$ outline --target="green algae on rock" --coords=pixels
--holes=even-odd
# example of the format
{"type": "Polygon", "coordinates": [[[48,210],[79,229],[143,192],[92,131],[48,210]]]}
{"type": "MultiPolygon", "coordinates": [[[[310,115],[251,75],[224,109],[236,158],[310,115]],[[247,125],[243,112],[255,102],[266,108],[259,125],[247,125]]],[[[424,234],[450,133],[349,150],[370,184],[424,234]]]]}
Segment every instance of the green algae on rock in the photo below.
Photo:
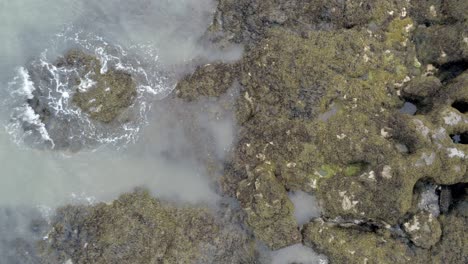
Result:
{"type": "Polygon", "coordinates": [[[121,70],[111,69],[104,73],[101,70],[101,62],[95,57],[87,54],[79,50],[71,50],[56,62],[58,67],[69,67],[78,69],[80,80],[76,80],[77,84],[77,88],[76,92],[73,96],[73,102],[93,119],[106,123],[108,123],[112,121],[121,114],[123,110],[132,104],[136,96],[136,85],[131,75],[121,70]]]}
{"type": "Polygon", "coordinates": [[[439,242],[441,235],[441,230],[439,221],[429,212],[425,212],[421,211],[413,216],[410,220],[403,225],[405,231],[409,234],[410,238],[414,244],[420,247],[425,248],[429,248],[439,242]]]}
{"type": "Polygon", "coordinates": [[[200,97],[218,97],[225,93],[232,86],[237,73],[237,65],[233,64],[234,65],[219,63],[214,64],[209,64],[198,67],[193,74],[187,76],[178,83],[175,90],[177,97],[181,98],[187,101],[192,101],[200,97]]]}
{"type": "Polygon", "coordinates": [[[145,191],[140,190],[133,193],[125,194],[108,205],[103,203],[92,206],[68,206],[60,209],[52,223],[53,228],[45,240],[40,242],[41,256],[44,263],[65,263],[68,259],[77,264],[82,263],[251,263],[249,259],[253,258],[254,246],[247,236],[239,229],[225,225],[207,208],[180,208],[164,204],[152,197],[145,191]]]}
{"type": "Polygon", "coordinates": [[[294,207],[292,203],[289,199],[286,191],[283,186],[279,183],[275,177],[271,167],[266,164],[255,169],[250,178],[241,182],[238,189],[237,197],[247,215],[247,222],[253,230],[256,237],[267,244],[271,249],[276,250],[293,244],[300,243],[301,238],[295,218],[293,217],[294,207]]]}
{"type": "Polygon", "coordinates": [[[281,28],[296,32],[307,32],[311,30],[325,30],[347,28],[362,27],[372,23],[377,27],[388,19],[399,15],[406,12],[409,7],[408,1],[404,0],[393,1],[377,0],[353,1],[329,0],[318,0],[308,1],[296,0],[288,1],[266,0],[222,0],[219,1],[217,13],[213,26],[210,30],[223,35],[225,39],[238,43],[242,42],[247,43],[260,40],[273,28],[281,28]]]}
{"type": "Polygon", "coordinates": [[[417,29],[413,39],[416,44],[418,52],[418,57],[422,63],[427,64],[431,64],[429,63],[440,65],[447,63],[465,60],[468,60],[468,44],[466,38],[468,34],[467,26],[467,22],[448,26],[444,25],[437,25],[429,27],[425,27],[421,26],[417,29]]]}
{"type": "Polygon", "coordinates": [[[421,211],[416,214],[406,223],[402,227],[408,231],[408,237],[402,236],[398,229],[377,228],[371,231],[357,225],[343,226],[333,223],[326,223],[320,220],[315,221],[306,225],[303,230],[304,241],[306,245],[310,246],[329,257],[330,263],[412,263],[431,263],[435,264],[444,263],[466,263],[468,259],[467,245],[468,241],[468,234],[467,230],[468,222],[466,211],[467,197],[468,192],[466,186],[458,201],[449,213],[434,217],[430,213],[421,211]],[[411,239],[414,243],[409,243],[407,239],[411,239]]]}
{"type": "MultiPolygon", "coordinates": [[[[267,32],[264,39],[247,52],[240,64],[240,72],[237,78],[243,89],[238,101],[236,114],[238,121],[242,126],[238,135],[239,139],[222,182],[224,191],[232,195],[240,191],[240,187],[253,183],[247,175],[261,164],[268,163],[276,177],[287,190],[302,190],[310,193],[318,190],[319,199],[324,201],[325,214],[331,217],[346,216],[353,218],[371,218],[394,222],[407,211],[411,202],[412,187],[417,179],[392,174],[395,170],[388,160],[399,155],[388,135],[392,120],[392,109],[397,108],[400,102],[392,88],[405,82],[409,69],[405,66],[408,55],[414,61],[415,50],[400,44],[410,38],[406,28],[412,20],[406,20],[391,28],[392,32],[403,31],[395,42],[388,42],[380,37],[380,31],[370,34],[365,30],[339,30],[334,32],[312,31],[302,35],[280,29],[274,29],[267,32]],[[337,110],[325,120],[319,118],[333,103],[337,110]],[[373,198],[378,192],[385,207],[377,206],[373,198]],[[346,190],[342,190],[335,185],[341,183],[346,190]],[[384,177],[380,177],[380,171],[385,171],[384,177]],[[382,195],[382,190],[388,190],[388,194],[382,195]],[[405,49],[407,53],[401,53],[399,49],[405,49]],[[393,49],[394,44],[398,46],[398,50],[393,49]],[[395,195],[395,190],[399,190],[399,194],[395,195]],[[373,179],[377,174],[377,182],[373,179]]],[[[263,235],[263,240],[272,245],[279,244],[278,238],[263,235]]],[[[250,226],[265,225],[262,218],[248,222],[250,226]]],[[[281,214],[284,220],[291,218],[287,213],[281,214]]]]}
{"type": "Polygon", "coordinates": [[[303,232],[305,244],[314,247],[320,252],[325,254],[329,257],[330,263],[343,263],[356,264],[367,263],[371,264],[416,263],[428,263],[427,253],[423,250],[418,248],[412,248],[402,241],[392,238],[389,233],[382,235],[375,233],[352,228],[344,228],[339,226],[318,221],[309,223],[305,226],[303,232]]]}
{"type": "MultiPolygon", "coordinates": [[[[335,1],[306,3],[299,1],[248,1],[235,2],[227,0],[219,2],[217,19],[211,30],[223,30],[230,41],[247,43],[248,47],[243,59],[237,63],[238,70],[229,82],[236,81],[241,85],[241,94],[237,103],[236,116],[240,126],[237,142],[221,180],[222,191],[241,200],[241,205],[250,217],[248,223],[258,238],[274,248],[291,243],[280,240],[285,230],[293,230],[288,206],[277,206],[274,212],[263,191],[256,191],[255,183],[262,179],[279,191],[274,200],[282,201],[281,192],[300,190],[315,194],[322,204],[324,220],[369,221],[385,227],[402,225],[415,212],[412,208],[415,185],[426,179],[436,184],[452,184],[467,181],[466,146],[454,145],[449,134],[466,132],[466,116],[457,112],[451,104],[467,101],[464,77],[445,69],[447,63],[463,64],[466,48],[460,15],[451,14],[455,1],[447,1],[445,6],[427,6],[428,11],[451,8],[444,16],[457,17],[455,22],[427,27],[418,25],[427,13],[414,18],[408,15],[417,13],[417,5],[408,1],[335,1]],[[415,116],[405,115],[398,112],[405,99],[414,102],[418,109],[415,116]],[[274,218],[281,224],[278,234],[272,234],[265,226],[274,218]],[[431,52],[451,44],[442,60],[431,52]],[[448,26],[449,42],[445,43],[437,32],[448,26]],[[447,71],[450,77],[442,77],[447,71]]],[[[376,254],[369,263],[392,263],[396,261],[424,263],[428,255],[419,248],[413,252],[412,246],[420,241],[414,243],[407,239],[393,241],[389,247],[376,254]],[[404,250],[400,257],[393,258],[388,250],[404,250]]],[[[206,91],[195,94],[211,93],[218,88],[198,75],[204,72],[200,68],[184,86],[206,87],[206,91]]],[[[377,245],[384,236],[372,233],[367,234],[377,245]]],[[[437,226],[433,226],[433,238],[429,244],[434,247],[438,236],[437,226]]],[[[354,263],[362,256],[354,255],[345,260],[354,263]]],[[[348,230],[343,228],[343,237],[348,236],[348,230]]],[[[356,236],[363,231],[355,229],[356,236]]]]}

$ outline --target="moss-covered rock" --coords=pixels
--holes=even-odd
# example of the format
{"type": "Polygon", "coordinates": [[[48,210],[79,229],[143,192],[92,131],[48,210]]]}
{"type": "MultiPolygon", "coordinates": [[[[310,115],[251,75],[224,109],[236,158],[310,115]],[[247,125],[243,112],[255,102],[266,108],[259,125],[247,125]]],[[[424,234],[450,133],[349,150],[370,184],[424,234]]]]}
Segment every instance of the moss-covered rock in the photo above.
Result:
{"type": "Polygon", "coordinates": [[[237,197],[247,215],[247,222],[253,230],[256,237],[267,244],[271,248],[275,250],[289,245],[296,244],[301,242],[301,236],[297,227],[296,221],[293,215],[294,211],[294,207],[292,203],[289,199],[286,190],[277,180],[272,170],[272,167],[266,164],[253,170],[248,179],[240,182],[237,197]]]}
{"type": "MultiPolygon", "coordinates": [[[[287,206],[267,207],[271,199],[283,201],[279,194],[274,196],[263,190],[255,191],[254,183],[262,178],[279,193],[298,190],[316,194],[321,203],[325,220],[336,219],[371,221],[383,226],[397,226],[407,220],[408,214],[418,212],[412,207],[415,184],[423,179],[439,184],[452,184],[466,180],[467,171],[465,146],[455,145],[449,135],[466,130],[466,116],[459,113],[451,106],[456,100],[466,102],[464,79],[450,68],[452,63],[463,71],[465,56],[464,22],[460,15],[447,11],[456,1],[426,1],[421,6],[405,1],[241,1],[220,1],[215,23],[211,29],[223,31],[225,37],[234,42],[243,42],[250,45],[233,76],[229,75],[229,82],[237,80],[241,87],[241,95],[237,100],[236,116],[240,126],[237,143],[230,156],[221,183],[224,192],[241,200],[242,206],[250,216],[248,223],[258,237],[274,248],[295,242],[282,240],[286,229],[294,234],[287,206]],[[405,100],[413,102],[418,108],[415,116],[401,113],[400,108],[405,100]],[[265,225],[274,219],[282,225],[279,234],[273,234],[265,225]],[[442,18],[431,17],[432,8],[443,13],[442,18]],[[454,76],[441,77],[448,71],[454,76]]],[[[217,94],[213,79],[222,79],[225,74],[207,72],[199,68],[190,78],[186,78],[180,87],[197,87],[194,94],[217,94]]],[[[427,254],[414,253],[407,240],[396,240],[387,249],[401,248],[409,251],[401,255],[401,261],[424,261],[427,254]]],[[[396,260],[385,250],[378,254],[388,263],[396,260]]],[[[368,234],[376,244],[382,235],[368,234]]],[[[438,232],[434,226],[434,242],[438,232]]]]}
{"type": "Polygon", "coordinates": [[[87,54],[79,50],[69,50],[56,64],[60,67],[65,67],[77,70],[80,75],[76,81],[76,91],[73,97],[72,101],[93,119],[106,123],[113,121],[123,110],[132,104],[136,96],[136,85],[131,75],[123,71],[115,69],[110,69],[105,72],[101,72],[101,62],[95,57],[87,54]]]}
{"type": "Polygon", "coordinates": [[[468,229],[467,231],[468,222],[467,218],[457,217],[452,215],[447,217],[442,217],[441,222],[443,228],[442,235],[443,233],[443,238],[440,244],[436,245],[436,248],[432,256],[432,263],[466,263],[468,260],[468,252],[467,248],[468,242],[468,229]]]}
{"type": "Polygon", "coordinates": [[[402,14],[406,15],[406,11],[409,6],[407,1],[390,1],[372,0],[361,1],[319,0],[309,1],[295,0],[291,1],[279,0],[243,0],[239,1],[229,0],[220,0],[214,25],[212,26],[211,30],[224,35],[228,39],[235,42],[249,42],[253,40],[261,40],[271,28],[283,28],[298,32],[304,32],[313,29],[319,29],[323,30],[358,27],[371,23],[375,26],[379,25],[388,19],[400,16],[402,14]]]}
{"type": "Polygon", "coordinates": [[[436,218],[427,213],[420,212],[403,227],[409,230],[410,237],[415,243],[416,247],[407,242],[406,238],[398,236],[393,230],[381,229],[370,231],[358,226],[341,226],[321,221],[315,221],[308,224],[304,227],[303,234],[305,244],[314,248],[320,252],[327,255],[331,264],[340,263],[444,263],[466,263],[467,257],[466,246],[468,242],[466,233],[467,219],[455,210],[452,213],[436,218]],[[439,220],[442,227],[442,236],[439,224],[439,220]]]}
{"type": "Polygon", "coordinates": [[[460,23],[453,25],[438,25],[429,27],[419,26],[412,40],[416,43],[418,53],[418,57],[423,64],[435,64],[439,65],[452,62],[468,59],[468,43],[466,40],[466,36],[468,35],[466,23],[460,23]]]}
{"type": "Polygon", "coordinates": [[[411,16],[415,18],[420,24],[448,24],[453,23],[457,21],[466,21],[468,17],[466,10],[468,9],[468,5],[466,1],[460,0],[415,0],[411,2],[411,6],[410,10],[411,16]]]}
{"type": "Polygon", "coordinates": [[[98,204],[94,206],[70,206],[60,209],[53,223],[53,228],[46,239],[40,243],[43,263],[63,263],[70,259],[73,263],[242,263],[252,257],[254,253],[253,245],[249,242],[248,237],[239,230],[223,225],[209,209],[199,208],[179,208],[164,204],[153,198],[146,191],[140,191],[124,195],[110,204],[98,204]]]}
{"type": "Polygon", "coordinates": [[[229,64],[217,63],[215,64],[208,64],[198,67],[193,74],[187,76],[178,83],[175,92],[178,97],[188,101],[193,101],[200,97],[218,97],[225,93],[228,89],[232,87],[234,80],[238,73],[238,68],[236,64],[231,65],[229,64]]]}
{"type": "Polygon", "coordinates": [[[380,235],[375,233],[352,228],[345,228],[323,222],[318,221],[309,223],[305,226],[303,232],[305,244],[315,248],[328,256],[331,264],[346,263],[354,264],[367,263],[377,264],[410,263],[427,263],[428,256],[426,251],[416,248],[410,247],[405,241],[392,238],[388,232],[384,232],[380,235]]]}
{"type": "Polygon", "coordinates": [[[422,211],[412,216],[412,218],[403,225],[404,229],[409,235],[412,242],[417,246],[424,248],[429,248],[437,243],[440,239],[441,235],[441,231],[440,224],[436,218],[429,212],[422,211]]]}

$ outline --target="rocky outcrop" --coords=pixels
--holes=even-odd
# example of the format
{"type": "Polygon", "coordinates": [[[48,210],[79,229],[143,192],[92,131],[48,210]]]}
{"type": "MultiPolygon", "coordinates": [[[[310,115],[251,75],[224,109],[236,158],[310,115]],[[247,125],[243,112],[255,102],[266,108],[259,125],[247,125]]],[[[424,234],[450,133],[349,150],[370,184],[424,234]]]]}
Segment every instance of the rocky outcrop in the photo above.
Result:
{"type": "MultiPolygon", "coordinates": [[[[30,78],[31,92],[27,99],[27,108],[30,109],[29,118],[35,117],[33,122],[27,118],[22,122],[23,130],[32,134],[36,134],[50,147],[54,149],[75,151],[95,145],[102,139],[118,133],[122,124],[127,124],[134,119],[129,109],[135,103],[137,95],[137,87],[132,75],[125,71],[117,69],[103,62],[97,57],[77,49],[71,49],[52,63],[46,62],[45,58],[32,61],[28,67],[27,74],[30,78]]],[[[44,147],[43,143],[38,146],[44,147]]]]}
{"type": "Polygon", "coordinates": [[[78,50],[71,50],[62,58],[57,63],[57,67],[65,67],[73,69],[78,69],[80,80],[77,80],[77,88],[76,92],[73,96],[73,102],[93,119],[107,123],[113,121],[123,110],[131,105],[136,96],[136,85],[133,80],[131,75],[123,71],[114,69],[110,69],[102,74],[101,70],[102,66],[100,61],[96,58],[86,54],[78,50]],[[86,85],[82,82],[88,82],[86,85]]]}
{"type": "MultiPolygon", "coordinates": [[[[415,4],[405,1],[379,2],[332,1],[308,3],[297,1],[284,1],[240,2],[220,1],[217,17],[211,31],[221,30],[224,35],[216,40],[246,43],[248,47],[243,59],[238,62],[234,77],[230,77],[241,86],[241,95],[237,102],[236,116],[240,126],[237,145],[232,152],[221,183],[223,191],[242,200],[241,205],[250,217],[248,223],[258,238],[275,248],[285,242],[284,230],[295,230],[285,206],[277,206],[275,211],[261,218],[261,209],[252,209],[269,203],[264,193],[254,187],[258,179],[270,179],[279,191],[278,182],[288,191],[299,190],[315,194],[322,204],[324,221],[372,223],[381,228],[392,227],[402,231],[404,239],[398,239],[387,248],[403,250],[400,261],[426,261],[427,253],[424,249],[436,247],[444,224],[433,214],[412,209],[413,198],[417,196],[415,186],[423,180],[429,180],[438,186],[467,181],[466,146],[456,142],[451,138],[466,131],[466,110],[462,110],[468,89],[463,75],[466,45],[464,41],[463,16],[453,8],[456,1],[444,1],[440,7],[444,16],[436,25],[424,25],[433,8],[428,4],[428,14],[415,4]],[[415,218],[424,218],[427,225],[423,234],[403,228],[405,222],[411,225],[415,218]],[[273,234],[263,227],[273,219],[282,225],[277,234],[273,234]],[[404,102],[411,102],[417,109],[415,115],[399,111],[404,102]],[[422,254],[412,252],[414,244],[422,254]],[[440,57],[440,49],[445,50],[445,56],[440,57]],[[270,174],[263,170],[266,163],[270,174]],[[366,16],[356,16],[364,12],[366,16]]],[[[385,249],[372,258],[377,263],[397,263],[385,249]],[[388,254],[385,262],[378,262],[381,254],[388,254]]],[[[217,89],[212,82],[204,82],[202,78],[196,78],[204,84],[185,85],[178,87],[203,86],[208,91],[217,89]]],[[[363,236],[371,236],[376,244],[385,235],[367,231],[363,236]]],[[[345,238],[349,232],[360,234],[360,229],[348,230],[340,226],[345,238]]],[[[346,260],[352,263],[364,255],[355,254],[346,260]]],[[[330,252],[333,244],[323,244],[324,253],[330,252]]],[[[204,70],[198,70],[191,76],[199,76],[204,70]]],[[[223,74],[218,72],[215,78],[222,78],[223,74]]],[[[284,201],[280,198],[278,191],[275,200],[284,201]]]]}
{"type": "MultiPolygon", "coordinates": [[[[240,95],[235,98],[234,109],[239,128],[236,142],[229,154],[219,181],[221,192],[237,199],[246,217],[246,225],[258,239],[273,250],[302,242],[327,255],[332,263],[442,263],[447,260],[451,263],[466,263],[466,215],[461,208],[466,208],[466,199],[451,193],[451,186],[465,186],[468,181],[466,134],[468,127],[467,105],[468,97],[466,58],[466,14],[458,10],[465,5],[459,1],[272,1],[242,1],[220,0],[216,18],[208,34],[217,43],[245,43],[247,48],[243,58],[234,64],[220,62],[199,67],[177,85],[175,96],[189,103],[200,97],[218,97],[231,87],[238,87],[240,95]],[[288,191],[302,191],[316,196],[323,208],[322,219],[309,222],[301,231],[294,218],[294,207],[288,197],[288,191]],[[411,113],[400,110],[405,103],[410,103],[417,109],[411,113]]],[[[234,247],[245,248],[247,239],[220,235],[221,226],[202,209],[173,209],[139,193],[124,196],[112,204],[83,209],[72,207],[64,209],[45,247],[47,255],[61,260],[111,262],[117,257],[130,261],[172,261],[184,263],[200,257],[194,249],[211,241],[228,241],[234,247]],[[63,228],[63,222],[71,222],[90,236],[78,237],[64,251],[61,247],[63,236],[76,236],[74,227],[63,228]],[[118,257],[114,252],[125,252],[118,257]]],[[[85,107],[91,95],[82,99],[84,111],[91,112],[92,107],[85,107]]],[[[238,260],[238,254],[222,257],[222,261],[238,260]]]]}
{"type": "Polygon", "coordinates": [[[266,165],[257,167],[248,179],[240,182],[237,197],[247,215],[247,222],[253,230],[256,237],[267,244],[271,248],[275,250],[294,244],[301,243],[301,236],[297,227],[296,221],[293,217],[294,208],[292,203],[289,199],[286,191],[276,178],[270,166],[266,165]]]}
{"type": "Polygon", "coordinates": [[[238,43],[242,42],[247,43],[251,41],[257,41],[263,38],[271,28],[282,28],[297,32],[307,32],[311,30],[328,30],[346,28],[360,27],[374,21],[376,26],[385,20],[389,15],[399,15],[402,8],[408,8],[408,3],[405,1],[382,1],[368,0],[364,1],[316,0],[311,1],[297,0],[290,1],[282,0],[243,0],[239,1],[229,0],[219,0],[218,9],[214,23],[210,29],[216,38],[238,43]]]}
{"type": "Polygon", "coordinates": [[[99,204],[92,206],[68,206],[60,209],[52,224],[53,228],[45,240],[40,243],[42,263],[63,263],[70,261],[77,264],[82,263],[250,263],[254,253],[254,246],[247,235],[230,223],[224,222],[208,209],[204,208],[178,208],[161,202],[153,198],[146,191],[139,191],[123,195],[118,199],[109,204],[99,204]]]}
{"type": "Polygon", "coordinates": [[[352,264],[365,263],[380,263],[384,264],[399,263],[428,263],[428,256],[426,252],[420,249],[411,247],[403,240],[399,240],[391,237],[390,233],[384,231],[379,234],[354,228],[345,228],[334,225],[321,222],[312,222],[305,226],[303,233],[305,244],[315,248],[329,257],[330,263],[348,263],[352,264]]]}

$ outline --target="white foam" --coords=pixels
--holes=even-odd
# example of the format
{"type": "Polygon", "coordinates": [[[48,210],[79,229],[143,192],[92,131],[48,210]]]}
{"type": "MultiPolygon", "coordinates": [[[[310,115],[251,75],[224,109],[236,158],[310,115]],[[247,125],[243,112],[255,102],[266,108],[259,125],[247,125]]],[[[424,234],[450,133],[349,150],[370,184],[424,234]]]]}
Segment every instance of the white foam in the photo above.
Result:
{"type": "Polygon", "coordinates": [[[17,91],[20,94],[24,96],[28,99],[32,99],[34,97],[33,93],[35,89],[34,84],[31,80],[27,70],[23,67],[18,68],[18,78],[15,79],[21,78],[21,89],[17,91]]]}
{"type": "Polygon", "coordinates": [[[24,109],[19,117],[21,121],[22,122],[30,126],[34,126],[36,129],[40,134],[42,139],[51,143],[54,145],[53,141],[49,135],[49,134],[45,126],[40,119],[40,116],[35,113],[33,109],[29,105],[25,104],[23,107],[24,109]]]}
{"type": "Polygon", "coordinates": [[[97,83],[97,82],[92,79],[91,78],[92,73],[90,72],[86,74],[84,80],[82,77],[80,80],[80,85],[78,86],[78,90],[81,92],[85,92],[94,87],[97,83]]]}

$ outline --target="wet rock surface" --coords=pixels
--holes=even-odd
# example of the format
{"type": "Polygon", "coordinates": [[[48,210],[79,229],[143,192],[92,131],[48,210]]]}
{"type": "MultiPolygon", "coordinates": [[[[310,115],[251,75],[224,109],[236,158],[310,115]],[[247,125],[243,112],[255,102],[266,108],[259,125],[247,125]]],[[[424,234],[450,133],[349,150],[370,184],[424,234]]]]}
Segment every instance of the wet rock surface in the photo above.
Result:
{"type": "Polygon", "coordinates": [[[27,104],[30,108],[32,113],[24,121],[23,130],[29,133],[36,133],[52,148],[70,150],[74,151],[97,144],[99,137],[105,138],[107,134],[111,134],[121,125],[131,120],[131,114],[125,113],[128,108],[134,104],[137,94],[136,84],[131,74],[113,67],[104,66],[98,58],[79,49],[71,49],[61,56],[52,64],[41,59],[31,62],[27,72],[32,91],[27,100],[27,104]]]}
{"type": "Polygon", "coordinates": [[[409,235],[412,242],[417,246],[424,248],[429,248],[435,245],[439,240],[441,235],[441,231],[440,224],[436,218],[429,212],[420,212],[415,215],[407,222],[403,224],[404,229],[409,235]]]}
{"type": "MultiPolygon", "coordinates": [[[[62,57],[56,61],[55,66],[59,68],[65,68],[71,71],[76,71],[77,74],[69,85],[75,88],[72,100],[81,110],[89,115],[92,119],[106,123],[113,121],[123,110],[132,104],[136,94],[136,86],[130,74],[120,70],[111,69],[104,73],[102,71],[102,63],[95,57],[78,50],[70,50],[62,57]]],[[[40,99],[36,97],[31,100],[30,104],[34,105],[34,110],[41,115],[41,119],[45,120],[49,118],[54,118],[49,115],[50,111],[45,107],[41,108],[40,99]]]]}
{"type": "MultiPolygon", "coordinates": [[[[238,126],[237,141],[229,153],[220,178],[216,178],[223,194],[237,199],[245,215],[245,223],[256,239],[272,249],[278,249],[302,242],[329,257],[330,263],[467,263],[466,184],[468,180],[468,147],[453,139],[453,135],[464,135],[468,129],[468,118],[465,105],[468,101],[466,12],[462,12],[464,1],[240,1],[220,0],[216,17],[207,35],[218,44],[243,43],[247,48],[243,58],[234,64],[220,63],[201,66],[177,85],[175,96],[187,102],[206,96],[219,97],[231,87],[239,87],[239,94],[233,105],[238,126]],[[315,195],[322,208],[322,216],[300,228],[294,217],[294,207],[288,197],[288,191],[301,191],[315,195]],[[418,109],[411,115],[400,112],[404,102],[411,102],[418,109]]],[[[248,239],[222,233],[220,225],[201,209],[170,209],[146,195],[129,194],[109,205],[100,205],[87,209],[72,207],[63,210],[43,252],[61,261],[72,259],[73,263],[102,262],[125,259],[159,263],[191,263],[201,254],[193,249],[202,244],[222,240],[229,241],[236,256],[220,256],[219,263],[242,263],[239,256],[250,256],[248,243],[248,239]],[[67,234],[74,236],[73,227],[65,229],[62,223],[74,223],[85,231],[85,237],[66,241],[67,234]],[[185,221],[188,216],[194,223],[185,221]]],[[[82,109],[90,112],[93,107],[83,104],[82,109]]],[[[76,102],[85,102],[89,99],[84,95],[76,102]]],[[[227,249],[227,245],[220,242],[219,248],[227,249]]]]}
{"type": "Polygon", "coordinates": [[[55,218],[52,222],[52,229],[45,240],[40,243],[42,263],[64,263],[68,261],[75,263],[251,263],[254,252],[254,246],[248,236],[238,227],[215,216],[214,212],[207,208],[182,208],[163,203],[151,197],[147,192],[141,190],[134,193],[126,194],[109,204],[99,204],[92,206],[69,206],[59,209],[55,218]]]}
{"type": "Polygon", "coordinates": [[[292,213],[294,209],[292,202],[290,201],[284,188],[275,177],[269,165],[256,167],[250,179],[242,181],[239,186],[237,197],[245,211],[247,215],[247,222],[251,227],[257,238],[264,242],[271,248],[275,250],[294,244],[301,242],[301,236],[296,226],[296,221],[293,217],[292,213]]]}
{"type": "Polygon", "coordinates": [[[428,263],[427,255],[420,249],[411,247],[404,241],[392,238],[389,233],[384,231],[379,234],[353,228],[345,228],[334,225],[321,222],[312,222],[307,225],[303,231],[305,244],[316,248],[321,251],[329,257],[331,263],[428,263]]]}
{"type": "MultiPolygon", "coordinates": [[[[451,137],[466,130],[466,114],[453,106],[463,109],[467,90],[464,61],[467,45],[464,39],[466,16],[455,9],[464,5],[456,1],[378,2],[331,1],[308,3],[297,1],[230,2],[220,1],[217,17],[211,30],[224,32],[214,40],[245,43],[248,47],[243,59],[238,64],[239,72],[235,79],[243,89],[237,103],[236,117],[241,126],[238,133],[239,139],[221,181],[225,193],[244,199],[250,196],[249,202],[240,204],[249,214],[254,206],[261,207],[267,202],[253,197],[262,197],[254,186],[263,173],[256,168],[267,165],[287,191],[299,190],[315,194],[323,208],[323,225],[328,226],[328,222],[348,224],[340,227],[327,227],[333,235],[338,231],[346,245],[362,234],[362,245],[348,245],[352,247],[361,247],[362,252],[334,258],[337,254],[345,254],[345,249],[336,247],[335,243],[324,243],[318,232],[319,228],[310,228],[310,246],[318,245],[324,254],[331,254],[331,263],[365,263],[365,258],[370,263],[425,263],[443,241],[444,223],[438,218],[440,210],[446,213],[451,205],[439,205],[440,186],[467,181],[466,155],[467,150],[463,144],[455,144],[451,137]],[[426,180],[431,181],[434,187],[432,194],[422,194],[414,187],[426,180]],[[412,224],[416,218],[424,220],[424,232],[406,229],[404,223],[412,224]],[[404,101],[411,102],[417,110],[412,115],[398,112],[404,101]],[[357,228],[356,223],[372,223],[379,231],[357,228]],[[385,240],[389,235],[391,242],[375,251],[364,252],[385,240]],[[424,211],[413,210],[414,199],[424,211]],[[375,245],[364,245],[371,238],[375,245]]],[[[278,206],[275,215],[251,218],[249,224],[258,238],[271,246],[289,240],[288,230],[295,230],[284,207],[278,206]],[[284,224],[275,235],[258,228],[279,216],[284,224]]],[[[207,91],[215,88],[207,81],[207,91]]]]}

